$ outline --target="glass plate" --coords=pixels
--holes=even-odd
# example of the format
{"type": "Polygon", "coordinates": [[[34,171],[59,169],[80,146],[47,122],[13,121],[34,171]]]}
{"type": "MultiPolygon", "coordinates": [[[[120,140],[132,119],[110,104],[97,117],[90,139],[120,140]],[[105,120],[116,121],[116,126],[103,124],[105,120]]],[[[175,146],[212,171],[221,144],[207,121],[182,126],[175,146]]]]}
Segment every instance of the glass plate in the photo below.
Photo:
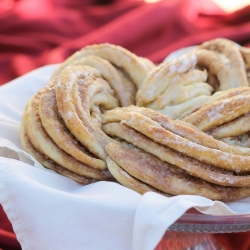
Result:
{"type": "Polygon", "coordinates": [[[250,231],[250,215],[241,215],[219,216],[210,215],[202,214],[194,209],[190,209],[172,225],[169,228],[164,235],[162,239],[154,250],[164,250],[168,249],[185,250],[191,249],[198,250],[226,250],[216,239],[212,233],[233,233],[250,231]]]}
{"type": "Polygon", "coordinates": [[[202,214],[194,209],[190,209],[172,225],[167,229],[171,231],[186,232],[196,232],[219,233],[224,233],[241,232],[250,231],[250,215],[238,215],[222,216],[218,216],[202,214]]]}

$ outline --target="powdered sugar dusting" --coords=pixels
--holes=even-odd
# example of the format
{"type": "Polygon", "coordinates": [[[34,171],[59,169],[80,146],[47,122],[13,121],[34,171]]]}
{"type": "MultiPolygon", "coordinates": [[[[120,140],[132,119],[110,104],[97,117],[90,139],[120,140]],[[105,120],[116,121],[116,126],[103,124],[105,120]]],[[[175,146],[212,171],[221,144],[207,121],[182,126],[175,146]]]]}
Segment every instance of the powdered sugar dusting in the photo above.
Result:
{"type": "Polygon", "coordinates": [[[177,65],[171,65],[169,68],[168,75],[170,76],[177,72],[178,72],[178,70],[176,66],[177,65]]]}
{"type": "Polygon", "coordinates": [[[181,72],[179,73],[185,72],[188,68],[189,62],[188,58],[183,58],[179,67],[178,68],[178,72],[181,72]]]}
{"type": "Polygon", "coordinates": [[[229,176],[226,176],[226,180],[227,180],[229,184],[234,184],[235,183],[233,179],[229,176]]]}
{"type": "Polygon", "coordinates": [[[211,180],[214,180],[219,183],[224,183],[225,181],[223,177],[221,176],[215,176],[215,174],[211,174],[210,177],[211,180]]]}
{"type": "Polygon", "coordinates": [[[70,98],[68,94],[64,100],[64,102],[69,102],[70,100],[70,98]]]}
{"type": "Polygon", "coordinates": [[[151,84],[150,88],[146,90],[146,96],[151,99],[152,99],[154,95],[157,88],[156,84],[151,84]]]}
{"type": "Polygon", "coordinates": [[[160,79],[162,76],[162,70],[157,71],[159,72],[154,72],[153,78],[156,79],[160,79]]]}
{"type": "Polygon", "coordinates": [[[56,86],[60,88],[61,87],[61,83],[58,79],[56,85],[56,86]]]}
{"type": "Polygon", "coordinates": [[[211,110],[207,112],[208,117],[211,122],[219,119],[224,115],[220,113],[221,109],[222,111],[223,109],[224,108],[226,104],[228,104],[229,101],[228,100],[224,100],[219,106],[215,107],[211,110]]]}
{"type": "Polygon", "coordinates": [[[210,175],[210,179],[216,181],[218,183],[223,183],[234,184],[235,182],[233,178],[231,177],[233,176],[228,175],[228,176],[216,174],[217,173],[213,173],[210,175]]]}
{"type": "Polygon", "coordinates": [[[130,62],[131,61],[129,57],[125,55],[122,51],[118,50],[116,50],[116,53],[122,58],[123,58],[128,62],[130,62]]]}
{"type": "Polygon", "coordinates": [[[69,111],[67,113],[67,118],[70,119],[73,117],[73,112],[69,111]]]}
{"type": "Polygon", "coordinates": [[[192,68],[193,68],[197,61],[195,54],[188,54],[188,56],[186,55],[180,57],[171,61],[171,64],[169,68],[168,75],[170,76],[176,73],[183,73],[187,71],[192,68]]]}
{"type": "Polygon", "coordinates": [[[173,77],[171,81],[171,83],[175,83],[181,78],[179,77],[181,76],[177,75],[173,77]]]}
{"type": "Polygon", "coordinates": [[[78,81],[78,85],[79,84],[81,85],[85,83],[85,80],[83,79],[79,79],[78,81]]]}

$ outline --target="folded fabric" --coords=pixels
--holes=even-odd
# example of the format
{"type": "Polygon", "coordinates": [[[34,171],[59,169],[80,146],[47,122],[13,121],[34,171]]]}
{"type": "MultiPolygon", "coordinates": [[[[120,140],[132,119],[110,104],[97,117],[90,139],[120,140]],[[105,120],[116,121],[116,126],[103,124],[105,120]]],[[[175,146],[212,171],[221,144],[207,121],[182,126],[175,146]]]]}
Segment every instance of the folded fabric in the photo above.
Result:
{"type": "Polygon", "coordinates": [[[110,182],[100,182],[85,186],[43,168],[28,155],[17,148],[6,140],[0,139],[1,154],[6,157],[0,157],[0,202],[13,226],[14,230],[23,249],[124,249],[154,249],[161,239],[169,226],[173,223],[191,207],[196,207],[206,212],[218,214],[235,214],[227,206],[220,202],[215,202],[199,196],[179,196],[168,198],[158,194],[149,192],[142,196],[137,193],[118,184],[110,182]],[[29,166],[34,162],[35,167],[29,166]]]}

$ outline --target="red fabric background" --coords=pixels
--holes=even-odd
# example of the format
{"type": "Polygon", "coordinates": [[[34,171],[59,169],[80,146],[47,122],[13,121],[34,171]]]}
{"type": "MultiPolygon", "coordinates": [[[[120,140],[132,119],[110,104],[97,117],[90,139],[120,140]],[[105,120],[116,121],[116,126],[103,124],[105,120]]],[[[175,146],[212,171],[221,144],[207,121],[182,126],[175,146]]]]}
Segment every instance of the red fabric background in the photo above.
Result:
{"type": "MultiPolygon", "coordinates": [[[[247,46],[250,45],[250,6],[231,14],[226,14],[211,2],[207,0],[163,0],[152,5],[139,0],[34,0],[0,0],[0,85],[43,65],[60,62],[77,50],[88,44],[107,42],[120,45],[141,56],[147,57],[157,63],[162,61],[169,53],[182,47],[198,44],[206,40],[218,37],[225,37],[247,46]]],[[[244,250],[250,248],[250,233],[238,233],[236,234],[224,234],[216,235],[217,239],[228,249],[240,249],[244,250]]],[[[0,248],[20,249],[10,224],[4,213],[0,208],[0,248]]]]}

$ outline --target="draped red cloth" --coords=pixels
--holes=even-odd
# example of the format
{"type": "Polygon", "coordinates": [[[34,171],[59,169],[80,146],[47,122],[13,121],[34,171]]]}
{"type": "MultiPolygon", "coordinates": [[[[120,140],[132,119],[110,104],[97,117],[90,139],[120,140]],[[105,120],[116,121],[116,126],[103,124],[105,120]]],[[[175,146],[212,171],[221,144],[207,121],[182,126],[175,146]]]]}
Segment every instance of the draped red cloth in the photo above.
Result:
{"type": "MultiPolygon", "coordinates": [[[[0,0],[0,85],[43,65],[60,62],[77,50],[88,44],[107,42],[120,45],[141,56],[147,57],[157,63],[162,61],[170,52],[183,47],[198,44],[204,41],[218,37],[228,38],[246,46],[250,45],[250,6],[230,14],[225,13],[213,3],[207,0],[163,0],[156,3],[146,3],[140,0],[20,0],[0,0]]],[[[8,249],[21,249],[15,237],[11,225],[2,209],[0,209],[0,248],[8,249]]],[[[236,233],[234,234],[219,234],[215,236],[226,249],[250,249],[250,233],[236,233]]]]}

